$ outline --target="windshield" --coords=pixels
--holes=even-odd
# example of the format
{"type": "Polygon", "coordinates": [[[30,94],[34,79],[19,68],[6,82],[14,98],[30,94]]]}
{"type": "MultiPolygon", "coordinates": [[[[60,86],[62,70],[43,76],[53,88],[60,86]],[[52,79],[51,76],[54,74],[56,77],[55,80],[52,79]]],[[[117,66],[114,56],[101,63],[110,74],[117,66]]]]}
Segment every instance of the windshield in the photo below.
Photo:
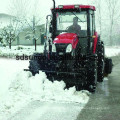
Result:
{"type": "Polygon", "coordinates": [[[75,33],[80,36],[80,35],[85,36],[86,36],[87,32],[87,15],[86,11],[81,12],[83,11],[79,12],[58,12],[57,15],[57,34],[60,34],[66,32],[71,33],[75,33]],[[82,33],[84,34],[81,34],[82,33]]]}

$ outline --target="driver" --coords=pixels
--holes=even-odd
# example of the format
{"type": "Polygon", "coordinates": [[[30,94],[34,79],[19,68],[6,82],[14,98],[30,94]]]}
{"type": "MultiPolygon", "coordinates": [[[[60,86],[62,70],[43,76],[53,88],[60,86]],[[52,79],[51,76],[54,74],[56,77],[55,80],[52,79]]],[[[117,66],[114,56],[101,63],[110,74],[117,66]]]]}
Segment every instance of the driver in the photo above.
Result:
{"type": "Polygon", "coordinates": [[[78,17],[74,17],[73,20],[73,25],[72,25],[68,28],[68,32],[73,33],[75,33],[79,36],[81,30],[81,26],[79,25],[78,24],[78,17]]]}

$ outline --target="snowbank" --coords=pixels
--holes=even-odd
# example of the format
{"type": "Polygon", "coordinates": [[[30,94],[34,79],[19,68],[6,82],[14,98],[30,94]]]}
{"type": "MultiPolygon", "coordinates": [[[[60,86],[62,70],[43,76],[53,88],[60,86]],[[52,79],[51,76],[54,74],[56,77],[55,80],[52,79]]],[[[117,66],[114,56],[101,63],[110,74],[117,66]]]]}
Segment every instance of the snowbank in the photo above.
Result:
{"type": "Polygon", "coordinates": [[[44,52],[43,51],[44,46],[39,45],[41,46],[37,46],[37,50],[35,52],[35,50],[34,46],[23,46],[19,45],[21,46],[12,46],[12,47],[10,50],[7,45],[7,47],[0,47],[0,57],[2,57],[15,58],[18,54],[18,56],[22,56],[23,54],[29,56],[36,52],[44,52]]]}
{"type": "Polygon", "coordinates": [[[71,87],[70,89],[64,89],[65,87],[65,83],[62,81],[56,81],[52,82],[47,79],[45,73],[44,73],[40,71],[39,70],[39,75],[38,73],[35,77],[33,76],[29,79],[30,83],[31,88],[30,86],[33,96],[34,94],[34,98],[36,98],[35,96],[37,95],[37,97],[39,96],[38,100],[39,99],[44,101],[49,100],[56,101],[67,102],[71,102],[86,103],[86,100],[88,100],[88,96],[89,92],[85,91],[76,92],[76,91],[75,87],[71,87]]]}
{"type": "Polygon", "coordinates": [[[20,75],[19,71],[21,71],[24,67],[25,69],[27,65],[28,67],[28,62],[26,61],[20,61],[20,62],[15,60],[5,59],[0,59],[0,120],[4,120],[7,119],[6,117],[11,114],[15,112],[21,105],[22,108],[22,104],[23,106],[26,104],[23,104],[29,98],[29,95],[27,98],[26,95],[24,92],[10,89],[11,84],[14,79],[15,79],[17,74],[15,73],[19,73],[20,75]],[[24,101],[22,100],[24,97],[24,101]]]}
{"type": "MultiPolygon", "coordinates": [[[[44,46],[43,45],[37,46],[37,51],[34,50],[34,46],[24,46],[18,45],[20,46],[12,46],[12,49],[9,49],[7,45],[7,47],[0,47],[0,56],[2,57],[15,58],[18,54],[20,56],[24,54],[25,55],[29,56],[36,52],[43,52],[44,46]]],[[[113,47],[115,46],[111,47],[105,46],[105,54],[107,57],[118,56],[116,55],[120,54],[120,47],[113,47]]]]}
{"type": "MultiPolygon", "coordinates": [[[[3,75],[1,81],[2,82],[5,80],[7,84],[7,82],[9,82],[8,87],[9,88],[4,91],[4,96],[3,93],[0,97],[0,120],[6,120],[8,116],[9,117],[15,113],[20,109],[26,105],[31,101],[38,100],[42,101],[55,102],[76,103],[83,104],[83,106],[88,102],[90,93],[88,91],[84,91],[76,92],[76,91],[75,87],[73,87],[68,90],[66,88],[64,91],[65,85],[66,84],[62,81],[58,82],[59,81],[56,81],[53,83],[46,78],[46,74],[40,71],[38,72],[40,73],[35,76],[31,76],[33,75],[29,72],[23,71],[22,69],[27,67],[28,63],[25,62],[27,61],[6,60],[0,60],[1,66],[3,67],[4,65],[3,75]],[[10,76],[5,78],[6,75],[4,74],[7,74],[6,70],[10,71],[11,70],[10,76]],[[5,63],[8,66],[4,66],[5,63]]],[[[1,73],[0,71],[0,75],[1,77],[1,73]]]]}
{"type": "Polygon", "coordinates": [[[108,57],[116,56],[120,54],[120,47],[114,47],[116,46],[111,47],[107,47],[106,45],[105,50],[105,55],[108,57]]]}
{"type": "MultiPolygon", "coordinates": [[[[37,46],[37,51],[35,51],[35,50],[34,46],[26,46],[20,45],[18,46],[12,46],[12,49],[9,49],[7,45],[7,47],[0,47],[0,56],[2,57],[15,58],[17,55],[22,56],[23,54],[29,56],[36,52],[41,52],[43,52],[44,46],[42,45],[37,46]]],[[[120,47],[118,47],[112,46],[114,47],[105,46],[105,54],[107,57],[118,56],[116,55],[120,54],[120,47]]]]}

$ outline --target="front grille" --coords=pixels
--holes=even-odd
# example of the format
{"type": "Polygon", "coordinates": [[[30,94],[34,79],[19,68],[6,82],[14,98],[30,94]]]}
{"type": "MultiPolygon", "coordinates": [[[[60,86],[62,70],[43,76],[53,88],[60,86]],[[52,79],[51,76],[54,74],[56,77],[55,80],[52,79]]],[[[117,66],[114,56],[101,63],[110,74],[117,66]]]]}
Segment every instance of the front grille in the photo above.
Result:
{"type": "Polygon", "coordinates": [[[65,44],[61,43],[63,44],[59,43],[61,44],[56,44],[56,49],[58,53],[60,52],[65,53],[66,49],[68,45],[69,44],[65,44]]]}

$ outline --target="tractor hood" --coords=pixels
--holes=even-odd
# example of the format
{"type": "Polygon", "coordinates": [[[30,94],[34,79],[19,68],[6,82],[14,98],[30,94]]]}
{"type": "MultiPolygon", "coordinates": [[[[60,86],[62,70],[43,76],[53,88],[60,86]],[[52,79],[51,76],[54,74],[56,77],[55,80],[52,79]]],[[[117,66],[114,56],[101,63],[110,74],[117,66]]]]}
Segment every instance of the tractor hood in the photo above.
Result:
{"type": "Polygon", "coordinates": [[[77,34],[73,33],[63,33],[59,35],[54,39],[53,43],[56,44],[61,44],[59,43],[66,44],[72,44],[72,47],[75,48],[76,48],[77,42],[78,44],[78,39],[77,34]]]}

